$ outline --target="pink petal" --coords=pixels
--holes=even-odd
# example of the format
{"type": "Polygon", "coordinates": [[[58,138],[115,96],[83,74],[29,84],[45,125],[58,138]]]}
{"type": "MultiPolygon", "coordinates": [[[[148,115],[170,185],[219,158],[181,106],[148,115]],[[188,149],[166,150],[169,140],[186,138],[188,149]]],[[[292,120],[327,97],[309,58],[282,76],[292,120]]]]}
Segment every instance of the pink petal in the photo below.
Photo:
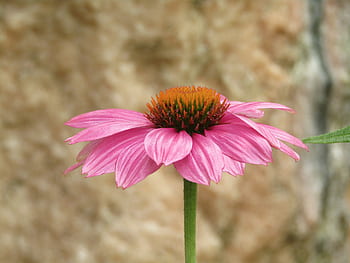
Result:
{"type": "Polygon", "coordinates": [[[83,161],[76,163],[68,168],[64,171],[64,174],[66,174],[78,168],[79,167],[83,164],[83,161]]]}
{"type": "Polygon", "coordinates": [[[247,103],[239,101],[229,101],[225,96],[221,95],[220,96],[220,101],[221,103],[225,101],[229,103],[228,111],[232,113],[238,114],[240,114],[250,118],[259,118],[263,116],[264,114],[264,112],[256,109],[254,108],[247,109],[239,112],[235,112],[235,108],[236,109],[238,105],[242,106],[247,103]],[[230,109],[232,109],[232,112],[231,111],[230,109]]]}
{"type": "Polygon", "coordinates": [[[100,124],[108,122],[109,123],[113,123],[113,122],[121,124],[136,122],[141,126],[148,125],[149,123],[142,113],[137,112],[129,110],[121,109],[105,109],[103,110],[98,110],[90,112],[85,113],[74,117],[70,120],[65,123],[66,125],[77,128],[86,128],[93,127],[100,124]]]}
{"type": "Polygon", "coordinates": [[[258,133],[250,127],[248,126],[232,124],[227,124],[221,125],[214,126],[209,130],[207,130],[205,134],[217,144],[221,149],[224,154],[239,162],[257,164],[266,164],[272,161],[272,151],[271,147],[267,141],[258,133]]]}
{"type": "MultiPolygon", "coordinates": [[[[234,113],[237,114],[250,118],[257,118],[255,119],[262,118],[264,116],[264,112],[260,110],[256,110],[250,109],[252,110],[246,110],[239,113],[234,113]]],[[[227,110],[230,111],[230,109],[227,110]]]]}
{"type": "Polygon", "coordinates": [[[223,171],[228,173],[234,176],[239,175],[243,175],[244,173],[245,164],[241,162],[239,162],[225,155],[223,155],[224,159],[224,167],[223,171]]]}
{"type": "Polygon", "coordinates": [[[124,149],[135,143],[142,144],[147,133],[153,129],[145,128],[134,128],[100,140],[101,141],[89,155],[86,160],[83,167],[82,172],[87,175],[87,177],[98,175],[115,171],[115,164],[120,153],[119,152],[124,149]]]}
{"type": "Polygon", "coordinates": [[[182,176],[189,181],[201,184],[209,185],[210,181],[211,180],[217,183],[220,181],[223,167],[224,166],[223,155],[220,149],[213,141],[206,137],[198,134],[193,134],[192,136],[193,144],[191,152],[183,159],[179,161],[174,164],[175,167],[182,176]]]}
{"type": "Polygon", "coordinates": [[[144,147],[143,141],[141,142],[136,142],[132,144],[128,147],[120,151],[115,167],[116,177],[116,183],[117,187],[121,187],[124,189],[133,185],[139,182],[160,168],[160,165],[157,165],[147,154],[144,147]]]}
{"type": "Polygon", "coordinates": [[[77,161],[84,161],[87,157],[95,148],[101,141],[101,139],[99,140],[95,140],[85,145],[81,151],[78,154],[76,158],[77,161]]]}
{"type": "Polygon", "coordinates": [[[72,144],[84,141],[89,141],[107,137],[111,135],[116,134],[120,132],[134,128],[141,127],[150,127],[154,125],[144,117],[145,121],[141,122],[136,118],[134,122],[132,118],[131,120],[125,121],[105,122],[88,128],[65,140],[65,141],[69,141],[69,144],[72,144]]]}
{"type": "Polygon", "coordinates": [[[269,108],[271,109],[275,109],[287,111],[292,113],[296,112],[292,109],[284,105],[275,103],[265,102],[250,102],[237,104],[236,102],[231,102],[230,100],[230,105],[228,109],[231,113],[240,114],[245,115],[247,112],[247,114],[256,112],[258,115],[262,113],[257,110],[269,108]]]}
{"type": "Polygon", "coordinates": [[[302,148],[308,150],[308,147],[299,139],[286,132],[275,127],[263,124],[259,124],[259,126],[270,131],[277,139],[282,140],[286,142],[290,143],[294,145],[302,148]]]}
{"type": "Polygon", "coordinates": [[[95,176],[103,175],[104,174],[111,173],[115,172],[115,159],[107,159],[109,160],[102,163],[101,163],[93,168],[94,169],[88,170],[84,169],[84,165],[83,168],[82,174],[86,174],[85,178],[86,177],[87,178],[95,176]]]}
{"type": "Polygon", "coordinates": [[[95,140],[97,141],[93,141],[84,146],[84,147],[79,153],[77,156],[76,161],[77,159],[77,163],[68,168],[64,171],[64,174],[66,174],[72,171],[84,164],[85,160],[90,152],[98,145],[99,141],[100,140],[95,140]]]}
{"type": "Polygon", "coordinates": [[[264,112],[255,108],[245,109],[241,109],[239,108],[246,104],[247,103],[235,101],[231,101],[229,102],[230,106],[228,107],[228,111],[232,113],[242,115],[249,118],[260,118],[264,116],[264,112]]]}
{"type": "Polygon", "coordinates": [[[300,160],[300,156],[293,150],[289,147],[283,143],[281,143],[281,147],[278,149],[280,150],[288,155],[297,161],[300,160]]]}
{"type": "Polygon", "coordinates": [[[280,146],[280,141],[273,135],[269,129],[265,129],[261,128],[260,123],[257,123],[253,121],[246,117],[238,115],[232,114],[226,114],[222,119],[220,122],[225,123],[237,124],[240,125],[249,126],[259,133],[262,136],[274,147],[279,148],[280,146]]]}
{"type": "Polygon", "coordinates": [[[228,98],[227,99],[224,95],[220,94],[220,101],[221,103],[226,100],[227,101],[229,101],[228,98]]]}
{"type": "Polygon", "coordinates": [[[160,129],[155,129],[148,133],[145,139],[145,149],[148,155],[158,164],[163,164],[168,165],[182,159],[188,155],[192,148],[192,138],[187,132],[183,131],[178,132],[172,128],[158,128],[160,129]]]}

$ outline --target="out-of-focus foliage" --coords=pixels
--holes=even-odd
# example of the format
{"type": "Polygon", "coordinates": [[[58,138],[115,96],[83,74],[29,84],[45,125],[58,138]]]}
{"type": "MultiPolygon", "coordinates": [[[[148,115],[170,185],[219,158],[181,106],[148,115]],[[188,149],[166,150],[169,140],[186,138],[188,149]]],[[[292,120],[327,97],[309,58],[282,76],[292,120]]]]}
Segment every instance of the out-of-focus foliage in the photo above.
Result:
{"type": "Polygon", "coordinates": [[[325,144],[336,143],[346,143],[350,142],[350,126],[343,128],[335,131],[320,135],[316,136],[309,137],[304,139],[303,140],[304,143],[325,144]]]}

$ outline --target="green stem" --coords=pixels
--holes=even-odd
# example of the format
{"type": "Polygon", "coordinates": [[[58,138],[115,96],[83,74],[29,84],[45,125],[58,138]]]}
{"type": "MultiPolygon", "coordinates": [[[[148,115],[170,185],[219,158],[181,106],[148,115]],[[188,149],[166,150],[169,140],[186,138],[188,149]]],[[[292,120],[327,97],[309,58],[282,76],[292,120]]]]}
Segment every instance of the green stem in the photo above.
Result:
{"type": "Polygon", "coordinates": [[[197,192],[197,184],[184,179],[184,228],[185,250],[185,263],[196,263],[196,214],[197,192]]]}

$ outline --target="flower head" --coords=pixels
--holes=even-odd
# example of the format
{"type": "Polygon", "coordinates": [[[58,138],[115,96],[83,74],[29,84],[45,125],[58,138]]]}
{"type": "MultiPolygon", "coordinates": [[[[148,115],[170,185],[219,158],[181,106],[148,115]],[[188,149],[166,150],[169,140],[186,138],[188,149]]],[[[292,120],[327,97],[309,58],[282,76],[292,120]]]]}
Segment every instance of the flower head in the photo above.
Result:
{"type": "Polygon", "coordinates": [[[244,174],[245,163],[265,165],[272,161],[272,148],[278,149],[299,161],[299,155],[282,141],[307,149],[299,139],[277,128],[252,121],[251,118],[261,118],[264,114],[261,109],[270,108],[293,112],[290,108],[280,104],[264,102],[245,102],[230,101],[212,89],[190,86],[172,88],[160,93],[147,104],[148,110],[145,114],[133,111],[121,109],[113,109],[99,110],[79,115],[66,122],[68,126],[85,129],[66,140],[71,144],[86,141],[90,141],[77,156],[77,163],[67,169],[65,174],[81,166],[82,173],[89,177],[114,172],[116,176],[116,183],[118,187],[127,188],[139,182],[157,170],[163,165],[173,164],[182,177],[190,181],[201,184],[209,185],[211,181],[219,182],[223,171],[235,176],[244,174]]]}
{"type": "Polygon", "coordinates": [[[202,87],[177,87],[159,93],[156,97],[156,99],[152,98],[151,102],[147,106],[150,113],[146,113],[146,117],[159,128],[174,128],[178,131],[184,130],[189,134],[197,133],[204,134],[204,131],[210,127],[218,124],[226,111],[229,105],[225,98],[222,102],[220,99],[220,95],[215,90],[202,87]]]}

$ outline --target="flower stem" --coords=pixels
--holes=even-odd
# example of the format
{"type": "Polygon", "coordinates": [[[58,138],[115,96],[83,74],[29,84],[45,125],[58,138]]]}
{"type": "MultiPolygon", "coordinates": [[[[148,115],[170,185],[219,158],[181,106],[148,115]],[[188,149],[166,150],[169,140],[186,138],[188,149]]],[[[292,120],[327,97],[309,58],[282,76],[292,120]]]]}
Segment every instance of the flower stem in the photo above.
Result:
{"type": "Polygon", "coordinates": [[[197,192],[197,184],[184,179],[184,228],[185,250],[185,263],[196,263],[196,214],[197,192]]]}

